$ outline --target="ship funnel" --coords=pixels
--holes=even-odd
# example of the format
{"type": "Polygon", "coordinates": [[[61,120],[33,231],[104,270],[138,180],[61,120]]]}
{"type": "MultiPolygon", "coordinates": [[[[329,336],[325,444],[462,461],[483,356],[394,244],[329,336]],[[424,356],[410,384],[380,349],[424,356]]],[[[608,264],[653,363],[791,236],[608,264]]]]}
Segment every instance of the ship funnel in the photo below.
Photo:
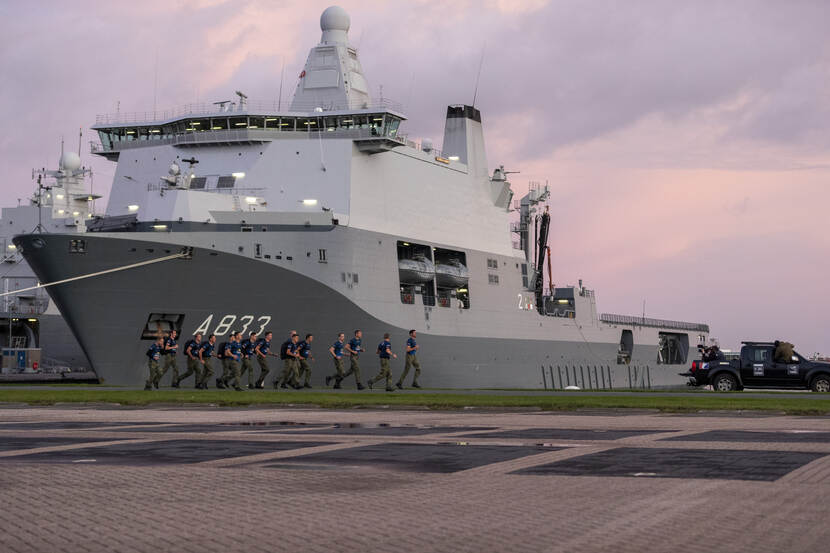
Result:
{"type": "Polygon", "coordinates": [[[442,153],[450,159],[456,160],[467,165],[470,174],[477,177],[489,177],[482,128],[480,111],[472,106],[464,105],[448,106],[446,120],[442,153]]]}

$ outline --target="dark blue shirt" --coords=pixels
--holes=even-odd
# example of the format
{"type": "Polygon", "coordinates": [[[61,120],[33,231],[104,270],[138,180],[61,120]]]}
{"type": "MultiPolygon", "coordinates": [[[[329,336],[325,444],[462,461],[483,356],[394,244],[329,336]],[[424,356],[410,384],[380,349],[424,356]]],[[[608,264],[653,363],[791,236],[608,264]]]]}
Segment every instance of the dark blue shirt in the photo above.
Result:
{"type": "Polygon", "coordinates": [[[308,359],[310,355],[311,351],[311,344],[306,341],[302,341],[297,345],[300,355],[304,359],[308,359]]]}
{"type": "Polygon", "coordinates": [[[164,341],[164,354],[175,354],[176,350],[172,348],[177,345],[177,340],[170,338],[172,337],[167,337],[164,341]]]}
{"type": "Polygon", "coordinates": [[[344,346],[344,342],[343,342],[339,340],[333,344],[334,354],[337,359],[342,358],[344,346]]]}
{"type": "Polygon", "coordinates": [[[198,352],[202,344],[191,339],[185,345],[185,354],[188,355],[188,349],[193,357],[198,357],[198,352]]]}
{"type": "Polygon", "coordinates": [[[150,359],[155,360],[159,360],[161,351],[163,350],[163,346],[160,346],[154,342],[147,351],[147,355],[150,359]]]}
{"type": "Polygon", "coordinates": [[[231,358],[239,362],[241,355],[241,347],[240,343],[236,341],[228,342],[228,348],[231,358]]]}
{"type": "Polygon", "coordinates": [[[215,348],[215,344],[211,344],[210,342],[206,342],[201,345],[201,354],[203,359],[207,359],[211,357],[215,348]]]}
{"type": "Polygon", "coordinates": [[[390,359],[390,354],[388,351],[389,348],[391,348],[391,342],[385,340],[378,345],[378,350],[380,358],[385,359],[390,359]]]}
{"type": "Polygon", "coordinates": [[[254,354],[255,346],[256,348],[256,343],[251,341],[250,339],[245,339],[241,344],[242,351],[245,357],[249,357],[254,354]]]}
{"type": "Polygon", "coordinates": [[[256,345],[259,347],[260,351],[263,355],[267,355],[270,349],[270,341],[268,341],[263,338],[262,338],[257,341],[256,345]]]}
{"type": "Polygon", "coordinates": [[[413,355],[417,353],[417,349],[413,349],[417,346],[417,343],[415,339],[411,337],[407,340],[407,346],[413,348],[411,351],[407,352],[408,355],[413,355]]]}
{"type": "Polygon", "coordinates": [[[299,347],[299,343],[293,343],[293,342],[288,344],[287,349],[287,353],[292,354],[288,356],[293,358],[293,354],[294,354],[298,351],[299,347]]]}
{"type": "Polygon", "coordinates": [[[362,350],[361,346],[362,340],[358,338],[352,338],[349,343],[350,348],[354,351],[357,352],[363,351],[362,350]]]}

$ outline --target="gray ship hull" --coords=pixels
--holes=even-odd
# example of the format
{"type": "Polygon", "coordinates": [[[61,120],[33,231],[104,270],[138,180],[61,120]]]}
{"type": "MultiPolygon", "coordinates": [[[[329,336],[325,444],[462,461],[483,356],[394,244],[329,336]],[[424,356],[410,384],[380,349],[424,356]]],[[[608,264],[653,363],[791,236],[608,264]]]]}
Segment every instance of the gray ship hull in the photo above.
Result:
{"type": "MultiPolygon", "coordinates": [[[[638,344],[630,365],[617,364],[617,328],[596,327],[608,338],[604,342],[585,338],[586,329],[567,330],[582,339],[558,339],[573,321],[553,321],[536,313],[524,314],[532,322],[517,329],[484,313],[485,330],[460,324],[471,312],[421,308],[383,299],[375,305],[361,300],[368,289],[376,288],[372,277],[387,278],[383,268],[360,276],[370,286],[359,289],[356,276],[342,272],[342,282],[349,285],[349,294],[331,284],[341,276],[335,266],[330,284],[299,269],[237,254],[245,248],[229,242],[221,252],[211,240],[263,240],[233,233],[163,233],[159,241],[142,240],[125,233],[119,236],[86,234],[86,253],[70,253],[70,235],[18,236],[15,240],[42,283],[52,282],[158,258],[182,250],[178,240],[196,242],[191,258],[171,260],[49,287],[49,291],[103,383],[139,387],[147,377],[147,341],[140,338],[150,313],[182,315],[182,331],[185,338],[201,327],[213,332],[273,330],[278,345],[291,329],[315,334],[313,385],[319,386],[333,370],[327,350],[339,331],[350,335],[355,328],[364,330],[363,380],[377,373],[378,363],[374,350],[384,332],[391,332],[393,348],[400,354],[392,369],[397,377],[403,367],[402,350],[409,328],[419,329],[420,358],[423,369],[421,384],[430,387],[465,388],[537,388],[575,385],[586,388],[664,387],[683,385],[684,379],[677,374],[685,365],[657,364],[657,345],[638,344]],[[396,315],[406,309],[418,309],[420,320],[396,315]],[[375,315],[382,307],[390,317],[375,315]]],[[[282,249],[291,251],[290,240],[310,240],[347,250],[351,243],[383,242],[370,233],[340,227],[332,231],[286,233],[278,238],[282,249]]],[[[397,294],[397,262],[391,257],[388,274],[393,275],[392,298],[397,294]]],[[[486,303],[484,287],[478,295],[479,305],[486,303]]],[[[305,243],[292,248],[305,253],[305,243]]],[[[184,356],[178,356],[178,365],[184,367],[184,356]]],[[[272,374],[279,363],[273,359],[272,374]]]]}

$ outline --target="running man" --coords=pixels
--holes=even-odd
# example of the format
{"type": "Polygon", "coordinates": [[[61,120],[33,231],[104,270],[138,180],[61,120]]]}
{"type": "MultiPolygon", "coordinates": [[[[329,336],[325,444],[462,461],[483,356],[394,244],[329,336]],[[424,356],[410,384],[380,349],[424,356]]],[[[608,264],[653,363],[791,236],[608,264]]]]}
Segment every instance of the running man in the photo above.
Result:
{"type": "Polygon", "coordinates": [[[392,377],[391,372],[390,357],[396,359],[398,358],[391,350],[390,333],[384,334],[383,341],[378,345],[377,352],[379,356],[381,370],[374,378],[368,380],[367,383],[370,391],[375,383],[385,378],[386,380],[386,392],[392,392],[396,391],[391,384],[392,377]]]}
{"type": "Polygon", "coordinates": [[[208,390],[208,382],[214,373],[211,358],[215,350],[216,338],[215,334],[211,334],[206,342],[203,343],[199,350],[199,360],[202,365],[201,377],[201,382],[196,384],[198,389],[208,390]]]}
{"type": "Polygon", "coordinates": [[[304,340],[298,344],[297,350],[299,355],[298,359],[299,365],[298,384],[300,379],[304,380],[302,387],[304,388],[312,388],[310,383],[311,373],[311,368],[309,360],[313,361],[314,357],[311,353],[311,343],[313,340],[313,334],[307,334],[304,340]]]}
{"type": "Polygon", "coordinates": [[[335,379],[334,389],[341,389],[341,383],[344,377],[343,362],[342,363],[343,352],[345,345],[344,343],[345,337],[344,333],[339,333],[337,339],[329,349],[329,352],[332,357],[336,373],[330,376],[326,376],[325,382],[326,386],[330,386],[331,380],[335,379]]]}
{"type": "Polygon", "coordinates": [[[343,379],[353,374],[355,375],[356,386],[358,390],[363,390],[365,386],[361,383],[359,357],[362,351],[366,351],[362,347],[362,331],[358,329],[359,330],[355,330],[354,336],[345,347],[346,350],[350,357],[350,370],[343,375],[343,379]]]}
{"type": "Polygon", "coordinates": [[[161,376],[159,365],[159,360],[164,349],[164,338],[158,337],[154,343],[149,348],[146,353],[148,360],[149,377],[146,382],[144,390],[152,390],[154,386],[158,390],[158,382],[161,376]]]}
{"type": "Polygon", "coordinates": [[[192,374],[194,375],[196,385],[197,389],[201,379],[201,364],[198,357],[199,350],[201,346],[202,337],[202,333],[196,333],[192,339],[185,343],[184,352],[187,359],[187,371],[174,380],[172,386],[178,388],[181,382],[192,374]]]}
{"type": "Polygon", "coordinates": [[[419,347],[416,340],[417,333],[414,329],[409,331],[409,337],[406,344],[405,366],[402,374],[396,385],[399,390],[404,388],[403,384],[412,366],[415,370],[412,385],[413,388],[422,388],[418,383],[418,381],[421,371],[418,355],[419,347]]]}

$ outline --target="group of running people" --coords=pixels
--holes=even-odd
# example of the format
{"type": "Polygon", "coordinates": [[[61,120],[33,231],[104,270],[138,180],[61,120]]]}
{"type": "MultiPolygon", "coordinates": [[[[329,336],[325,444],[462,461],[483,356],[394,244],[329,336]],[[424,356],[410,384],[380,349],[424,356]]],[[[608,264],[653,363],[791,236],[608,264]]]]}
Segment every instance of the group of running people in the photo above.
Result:
{"type": "MultiPolygon", "coordinates": [[[[247,372],[247,389],[264,389],[267,376],[270,372],[269,357],[278,357],[283,363],[282,374],[273,380],[273,389],[295,389],[310,388],[313,358],[311,345],[315,337],[307,333],[302,341],[296,331],[290,331],[288,339],[279,347],[279,353],[272,352],[273,332],[265,332],[261,337],[255,332],[251,332],[243,339],[243,332],[231,331],[228,340],[217,345],[217,336],[211,333],[206,340],[200,332],[185,343],[183,351],[187,359],[187,371],[179,375],[176,359],[178,351],[178,337],[175,329],[166,336],[159,336],[147,351],[149,374],[144,390],[158,389],[161,378],[172,368],[172,387],[179,388],[183,380],[194,374],[196,389],[206,389],[214,374],[213,358],[221,361],[222,373],[215,380],[217,388],[243,391],[242,380],[247,372]],[[255,360],[260,369],[259,377],[254,381],[255,360]]],[[[412,387],[419,388],[418,380],[421,370],[418,356],[417,331],[410,330],[406,346],[404,370],[394,387],[392,386],[391,359],[398,359],[391,349],[390,334],[385,333],[376,351],[380,361],[380,372],[364,385],[361,379],[360,357],[366,351],[362,345],[362,330],[355,330],[353,338],[345,342],[345,333],[339,333],[336,341],[327,349],[334,363],[335,374],[325,377],[326,386],[341,389],[343,380],[354,375],[357,390],[363,390],[367,385],[371,390],[375,384],[386,379],[386,392],[404,388],[404,382],[410,370],[414,368],[412,387]],[[344,370],[343,359],[347,354],[350,362],[348,371],[344,370]]]]}

